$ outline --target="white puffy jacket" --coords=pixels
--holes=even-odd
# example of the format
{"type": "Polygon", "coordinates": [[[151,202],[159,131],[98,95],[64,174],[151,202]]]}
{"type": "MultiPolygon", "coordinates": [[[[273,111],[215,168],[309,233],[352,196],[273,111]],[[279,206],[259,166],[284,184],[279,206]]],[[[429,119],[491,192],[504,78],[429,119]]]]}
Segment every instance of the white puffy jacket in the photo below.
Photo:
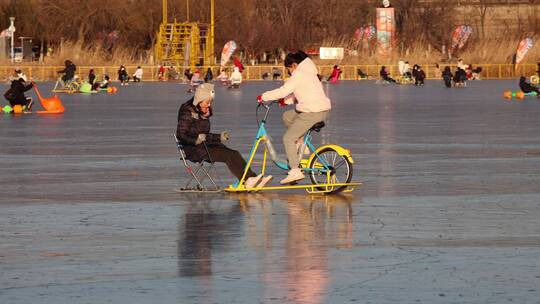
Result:
{"type": "Polygon", "coordinates": [[[136,69],[135,74],[134,72],[133,76],[139,78],[137,79],[142,79],[143,75],[143,70],[141,67],[140,69],[136,69]]]}
{"type": "Polygon", "coordinates": [[[234,67],[234,69],[233,73],[232,73],[230,78],[231,84],[241,84],[243,79],[238,67],[234,67]]]}
{"type": "Polygon", "coordinates": [[[305,58],[293,72],[290,78],[286,81],[282,87],[271,91],[266,92],[262,95],[262,99],[265,101],[277,100],[284,97],[287,104],[292,104],[296,98],[296,110],[300,112],[313,113],[327,111],[331,109],[331,102],[324,92],[323,87],[317,75],[318,71],[314,63],[310,58],[305,58]]]}

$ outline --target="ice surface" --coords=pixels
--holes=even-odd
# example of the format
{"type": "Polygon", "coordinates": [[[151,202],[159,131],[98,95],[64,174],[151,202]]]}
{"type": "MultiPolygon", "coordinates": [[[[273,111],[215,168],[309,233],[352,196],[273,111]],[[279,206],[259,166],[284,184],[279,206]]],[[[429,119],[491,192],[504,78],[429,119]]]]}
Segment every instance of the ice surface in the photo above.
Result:
{"type": "MultiPolygon", "coordinates": [[[[0,121],[0,303],[397,303],[537,303],[540,295],[540,122],[540,102],[533,98],[521,102],[502,99],[504,89],[516,89],[515,81],[473,81],[466,89],[445,89],[441,81],[428,81],[425,87],[376,85],[372,82],[344,82],[326,87],[334,105],[331,117],[316,141],[344,145],[354,153],[355,180],[365,185],[351,195],[311,196],[299,191],[246,194],[180,194],[173,191],[187,177],[179,163],[172,135],[175,129],[178,106],[189,97],[185,85],[165,83],[145,83],[122,88],[117,95],[61,95],[67,110],[63,115],[1,115],[0,121]]],[[[247,155],[256,131],[255,96],[277,86],[279,82],[251,82],[236,90],[217,89],[213,121],[214,131],[229,130],[232,138],[228,145],[247,155]]],[[[279,153],[283,151],[280,141],[284,130],[279,115],[284,110],[276,108],[268,122],[279,153]]],[[[226,182],[233,182],[225,167],[218,167],[226,182]]],[[[284,173],[274,168],[270,171],[279,179],[284,173]]]]}

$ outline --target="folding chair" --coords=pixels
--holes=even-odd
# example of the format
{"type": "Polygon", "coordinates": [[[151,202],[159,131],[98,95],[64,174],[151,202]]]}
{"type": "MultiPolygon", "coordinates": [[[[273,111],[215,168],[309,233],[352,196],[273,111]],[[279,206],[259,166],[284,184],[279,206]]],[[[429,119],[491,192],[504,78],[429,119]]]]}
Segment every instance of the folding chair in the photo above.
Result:
{"type": "Polygon", "coordinates": [[[203,141],[204,146],[209,157],[209,161],[206,161],[211,165],[205,166],[205,161],[203,160],[199,162],[192,162],[187,160],[185,152],[182,145],[176,135],[177,134],[173,134],[175,139],[178,151],[180,155],[180,159],[184,165],[187,171],[191,176],[189,180],[184,187],[175,189],[178,192],[221,192],[221,189],[215,181],[217,179],[221,184],[221,180],[217,176],[213,161],[206,145],[203,141]]]}

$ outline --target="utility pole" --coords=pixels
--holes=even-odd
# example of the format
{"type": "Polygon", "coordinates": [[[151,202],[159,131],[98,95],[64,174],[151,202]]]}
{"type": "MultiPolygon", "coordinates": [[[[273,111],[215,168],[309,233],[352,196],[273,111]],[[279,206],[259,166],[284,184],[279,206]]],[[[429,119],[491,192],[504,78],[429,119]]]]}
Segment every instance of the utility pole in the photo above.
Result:
{"type": "Polygon", "coordinates": [[[190,16],[190,11],[189,0],[186,0],[186,13],[187,17],[186,15],[187,22],[189,22],[190,16]]]}
{"type": "Polygon", "coordinates": [[[168,19],[167,14],[168,16],[167,5],[167,0],[162,0],[162,11],[163,17],[162,15],[163,24],[167,24],[168,23],[168,19]]]}
{"type": "Polygon", "coordinates": [[[11,62],[13,63],[15,59],[14,48],[14,37],[16,29],[14,25],[15,17],[10,17],[10,26],[8,29],[11,35],[11,62]]]}
{"type": "Polygon", "coordinates": [[[215,13],[214,15],[215,5],[214,0],[211,0],[211,16],[210,31],[211,55],[213,59],[214,57],[214,44],[215,40],[214,36],[215,20],[215,13]]]}

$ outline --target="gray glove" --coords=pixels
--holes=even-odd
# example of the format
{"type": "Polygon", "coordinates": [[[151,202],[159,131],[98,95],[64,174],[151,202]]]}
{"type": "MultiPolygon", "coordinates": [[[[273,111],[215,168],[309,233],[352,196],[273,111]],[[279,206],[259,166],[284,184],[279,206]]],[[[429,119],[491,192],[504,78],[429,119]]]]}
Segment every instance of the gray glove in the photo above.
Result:
{"type": "Polygon", "coordinates": [[[230,139],[230,136],[228,131],[223,131],[222,133],[221,131],[220,138],[222,142],[227,141],[230,139]]]}
{"type": "Polygon", "coordinates": [[[199,134],[195,142],[196,146],[197,145],[201,144],[206,141],[206,134],[199,134]]]}

